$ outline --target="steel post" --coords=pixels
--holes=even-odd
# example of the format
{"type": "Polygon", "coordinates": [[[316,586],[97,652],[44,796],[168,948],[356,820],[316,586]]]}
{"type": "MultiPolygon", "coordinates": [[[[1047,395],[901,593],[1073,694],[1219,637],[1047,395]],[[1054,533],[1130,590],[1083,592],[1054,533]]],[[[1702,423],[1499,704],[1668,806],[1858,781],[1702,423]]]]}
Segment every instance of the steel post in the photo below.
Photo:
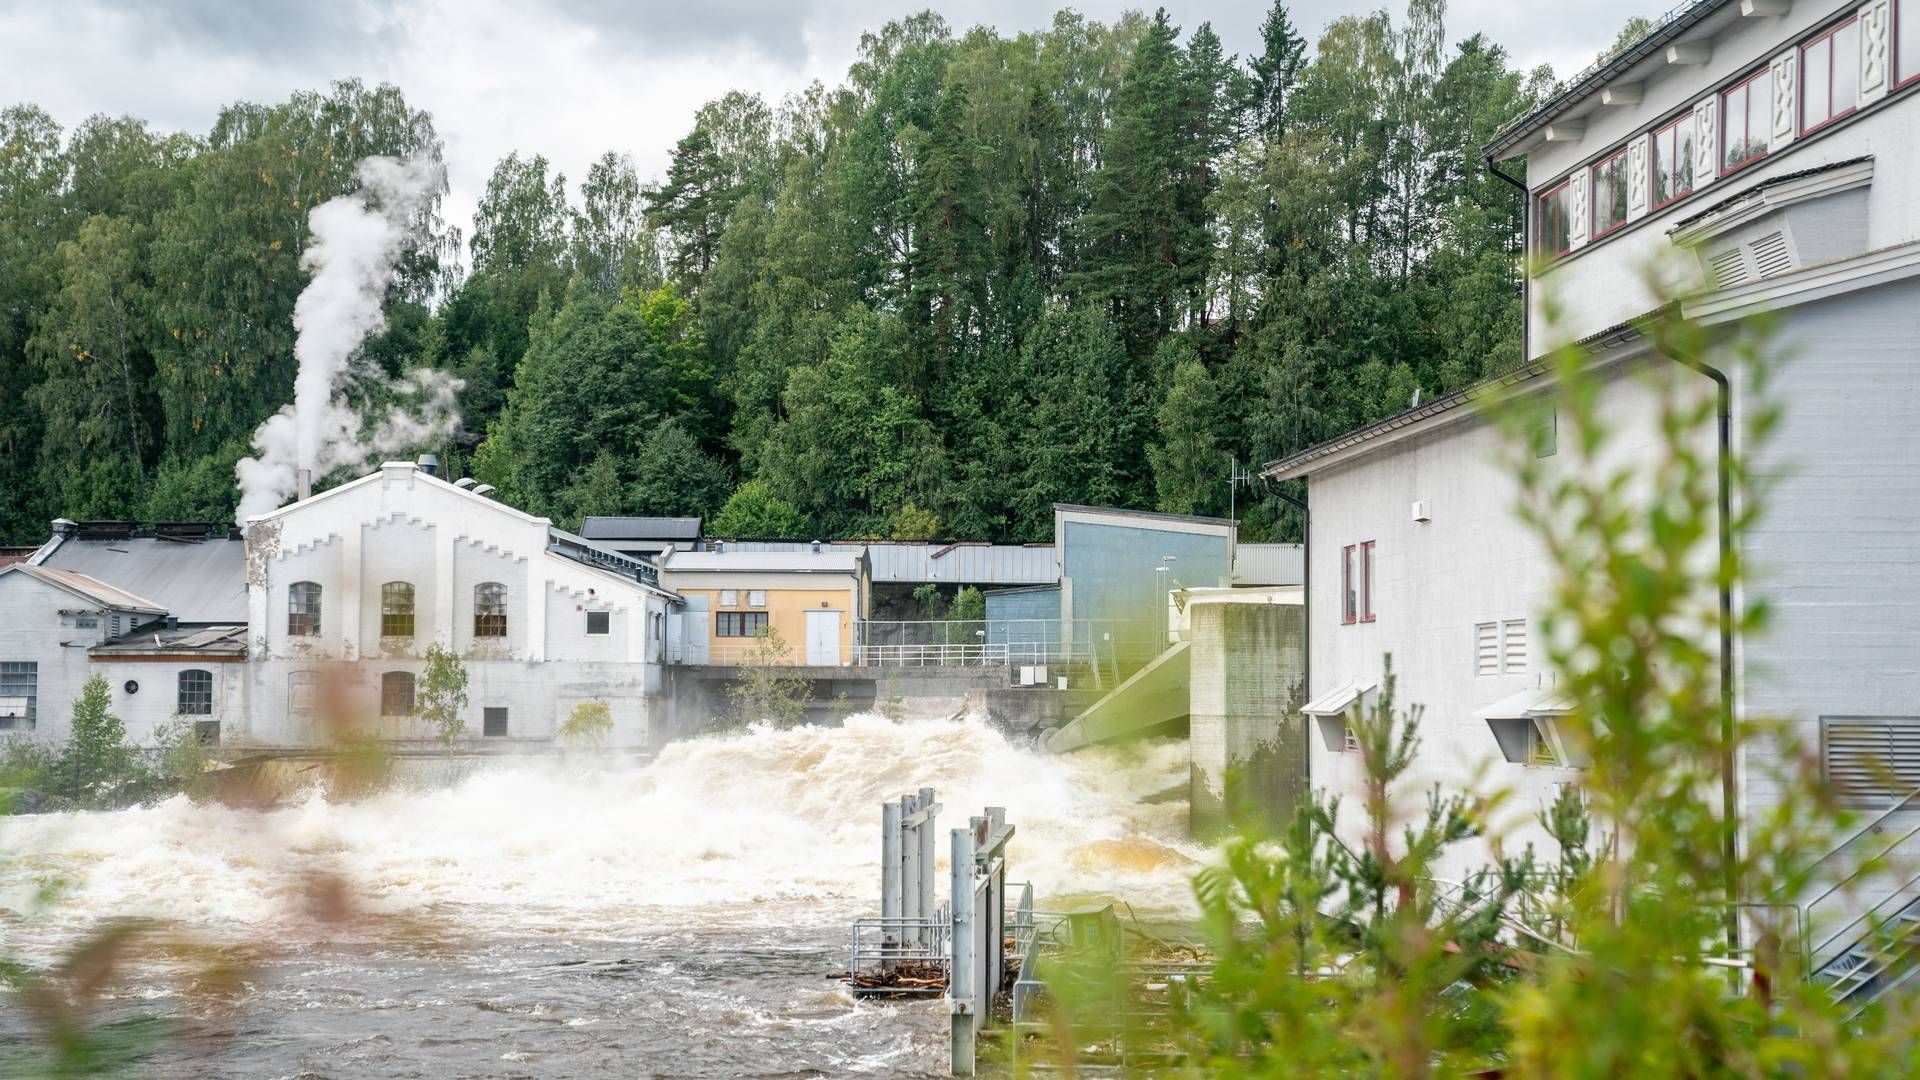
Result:
{"type": "MultiPolygon", "coordinates": [[[[922,920],[931,920],[935,914],[937,838],[934,819],[931,814],[916,828],[916,838],[919,848],[919,864],[921,868],[919,883],[919,909],[922,920]]],[[[923,811],[935,806],[935,790],[929,787],[919,789],[919,806],[923,811]]],[[[922,926],[917,932],[918,943],[923,949],[934,945],[934,934],[930,927],[922,926]]]]}
{"type": "MultiPolygon", "coordinates": [[[[896,802],[887,802],[882,807],[882,897],[881,914],[883,920],[897,920],[901,913],[901,805],[896,802]]],[[[889,922],[883,922],[882,931],[883,951],[891,953],[897,940],[889,922]]]]}
{"type": "MultiPolygon", "coordinates": [[[[917,795],[904,795],[899,799],[901,821],[907,823],[903,826],[898,847],[901,866],[899,887],[900,903],[900,916],[910,924],[926,915],[921,905],[921,880],[927,869],[922,864],[919,835],[925,828],[924,822],[914,816],[926,805],[917,795]]],[[[902,927],[899,937],[905,944],[918,945],[921,935],[919,928],[909,925],[902,927]]]]}
{"type": "Polygon", "coordinates": [[[973,986],[975,927],[973,876],[974,849],[972,829],[953,829],[951,833],[951,870],[952,926],[949,985],[951,1072],[959,1077],[975,1075],[977,991],[973,986]]]}

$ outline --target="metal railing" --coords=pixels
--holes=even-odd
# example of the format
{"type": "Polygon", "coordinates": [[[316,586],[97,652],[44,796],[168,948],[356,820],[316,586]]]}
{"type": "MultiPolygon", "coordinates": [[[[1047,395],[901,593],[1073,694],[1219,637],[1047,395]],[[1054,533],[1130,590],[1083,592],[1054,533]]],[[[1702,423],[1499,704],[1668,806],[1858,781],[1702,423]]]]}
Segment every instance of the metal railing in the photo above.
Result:
{"type": "Polygon", "coordinates": [[[918,918],[876,916],[857,919],[852,926],[848,974],[854,996],[893,995],[937,996],[946,993],[946,980],[950,978],[951,917],[944,903],[930,917],[918,918]],[[910,983],[876,981],[870,985],[863,985],[860,977],[903,967],[930,973],[938,971],[942,980],[910,983]]]}
{"type": "MultiPolygon", "coordinates": [[[[1920,836],[1920,822],[1916,822],[1873,854],[1859,859],[1850,871],[1836,879],[1818,894],[1796,904],[1800,911],[1799,922],[1804,932],[1811,930],[1817,919],[1815,908],[1838,896],[1848,895],[1871,872],[1888,869],[1887,857],[1920,836]]],[[[1876,902],[1817,942],[1806,946],[1809,961],[1821,960],[1828,949],[1840,943],[1842,951],[1853,942],[1842,938],[1877,917],[1887,905],[1897,899],[1902,900],[1901,908],[1912,904],[1920,895],[1915,890],[1920,884],[1920,874],[1913,874],[1890,890],[1876,902]]],[[[1808,869],[1815,872],[1849,850],[1858,841],[1878,832],[1894,814],[1914,812],[1916,800],[1920,800],[1920,788],[1915,788],[1855,828],[1808,869]]]]}

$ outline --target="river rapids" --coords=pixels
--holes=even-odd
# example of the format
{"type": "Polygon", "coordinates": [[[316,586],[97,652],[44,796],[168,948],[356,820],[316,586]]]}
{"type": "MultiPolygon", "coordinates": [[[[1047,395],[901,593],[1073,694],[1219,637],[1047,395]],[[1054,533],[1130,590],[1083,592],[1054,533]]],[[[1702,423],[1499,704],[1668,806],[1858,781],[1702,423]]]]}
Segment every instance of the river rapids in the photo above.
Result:
{"type": "MultiPolygon", "coordinates": [[[[1142,914],[1187,912],[1198,849],[1185,840],[1186,803],[1142,801],[1186,779],[1184,742],[1054,757],[1022,748],[982,722],[903,722],[857,715],[838,728],[761,729],[670,744],[650,764],[613,767],[551,760],[487,762],[459,777],[338,803],[313,792],[265,812],[195,804],[182,797],[136,810],[0,818],[0,957],[46,971],[118,919],[143,920],[136,944],[114,966],[93,1030],[135,1075],[300,1077],[945,1075],[944,1003],[856,1004],[830,975],[844,968],[849,922],[878,910],[880,802],[926,785],[938,790],[944,831],[993,803],[1016,825],[1009,876],[1030,882],[1047,908],[1115,896],[1142,914]]],[[[0,1012],[0,1074],[31,1064],[45,1020],[12,1005],[0,1012]]],[[[938,893],[947,893],[943,840],[938,893]]]]}

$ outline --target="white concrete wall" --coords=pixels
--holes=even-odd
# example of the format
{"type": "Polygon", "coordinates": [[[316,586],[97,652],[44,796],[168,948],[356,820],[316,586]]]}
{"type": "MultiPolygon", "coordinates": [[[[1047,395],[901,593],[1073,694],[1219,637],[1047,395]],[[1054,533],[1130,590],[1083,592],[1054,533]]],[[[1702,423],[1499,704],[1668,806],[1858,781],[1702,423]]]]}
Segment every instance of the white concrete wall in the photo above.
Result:
{"type": "MultiPolygon", "coordinates": [[[[1309,699],[1354,680],[1379,681],[1388,653],[1397,679],[1396,708],[1421,707],[1419,760],[1402,789],[1408,814],[1423,808],[1426,789],[1436,782],[1449,791],[1512,792],[1504,850],[1515,851],[1530,840],[1545,854],[1553,845],[1533,820],[1555,797],[1555,785],[1575,778],[1574,769],[1507,763],[1478,709],[1543,682],[1544,650],[1537,630],[1554,572],[1539,542],[1514,514],[1520,493],[1502,432],[1464,408],[1426,432],[1311,475],[1309,699]],[[1474,625],[1514,619],[1527,620],[1528,645],[1525,674],[1476,675],[1474,657],[1474,625]],[[1342,623],[1342,547],[1375,541],[1374,622],[1342,623]],[[1413,502],[1427,502],[1431,521],[1413,521],[1413,502]]],[[[1664,361],[1609,367],[1604,409],[1618,432],[1603,469],[1628,460],[1653,460],[1661,383],[1667,379],[1702,395],[1712,392],[1706,379],[1664,361]]],[[[1341,833],[1353,840],[1361,833],[1363,773],[1359,754],[1329,745],[1324,727],[1309,724],[1309,775],[1316,790],[1342,796],[1341,833]]],[[[1450,877],[1487,864],[1491,852],[1477,842],[1460,846],[1440,873],[1450,877]]],[[[1570,432],[1560,431],[1560,451],[1542,463],[1550,470],[1571,465],[1570,432]]],[[[1712,454],[1713,432],[1702,432],[1700,452],[1712,454]]]]}
{"type": "MultiPolygon", "coordinates": [[[[1920,111],[1912,101],[1920,87],[1909,87],[1882,101],[1864,103],[1858,116],[1802,138],[1797,132],[1772,146],[1767,158],[1722,178],[1716,168],[1696,175],[1694,194],[1655,211],[1647,201],[1629,213],[1629,225],[1560,257],[1537,277],[1530,292],[1533,326],[1530,352],[1535,355],[1619,324],[1654,307],[1657,290],[1649,287],[1648,269],[1659,268],[1659,278],[1677,287],[1693,287],[1700,282],[1697,260],[1675,248],[1667,234],[1672,225],[1770,178],[1869,155],[1876,159],[1868,198],[1869,250],[1920,239],[1920,111]]],[[[1570,174],[1583,176],[1587,167],[1690,106],[1712,100],[1717,117],[1717,93],[1722,84],[1791,51],[1806,35],[1847,11],[1866,11],[1876,4],[1800,3],[1781,16],[1731,19],[1713,42],[1712,62],[1699,66],[1670,65],[1660,58],[1621,78],[1644,85],[1644,102],[1631,106],[1603,106],[1585,114],[1586,132],[1578,141],[1540,144],[1527,154],[1528,185],[1536,195],[1570,174]]],[[[1781,88],[1798,103],[1797,63],[1781,88]]],[[[1920,17],[1920,2],[1907,0],[1915,17],[1920,17]]]]}
{"type": "MultiPolygon", "coordinates": [[[[1807,748],[1819,747],[1819,716],[1920,716],[1920,427],[1912,414],[1920,396],[1920,353],[1916,353],[1916,311],[1920,311],[1920,281],[1910,280],[1792,309],[1785,313],[1780,337],[1789,359],[1778,367],[1771,393],[1785,411],[1777,436],[1754,464],[1776,480],[1765,513],[1746,543],[1758,593],[1773,606],[1770,632],[1745,644],[1741,657],[1742,710],[1750,716],[1789,719],[1807,748]]],[[[1773,801],[1778,790],[1767,776],[1768,760],[1749,757],[1747,787],[1756,805],[1773,801]]],[[[1736,413],[1750,404],[1742,394],[1736,413]]]]}
{"type": "Polygon", "coordinates": [[[93,671],[103,675],[112,692],[114,713],[122,720],[129,743],[143,747],[156,747],[161,728],[177,720],[190,724],[201,721],[220,722],[223,738],[233,723],[243,723],[248,711],[252,675],[246,663],[193,660],[166,661],[102,660],[91,665],[93,671]],[[179,673],[188,670],[205,670],[213,677],[213,701],[211,714],[182,716],[177,713],[179,673]],[[137,683],[137,692],[127,693],[127,683],[137,683]]]}
{"type": "MultiPolygon", "coordinates": [[[[70,725],[72,704],[90,673],[86,648],[105,639],[110,623],[106,613],[98,615],[98,629],[79,629],[71,616],[61,616],[62,611],[75,611],[94,606],[70,592],[45,583],[21,571],[0,575],[0,661],[37,663],[37,723],[31,734],[42,741],[65,742],[70,725]]],[[[16,729],[1,736],[25,732],[16,729]]]]}

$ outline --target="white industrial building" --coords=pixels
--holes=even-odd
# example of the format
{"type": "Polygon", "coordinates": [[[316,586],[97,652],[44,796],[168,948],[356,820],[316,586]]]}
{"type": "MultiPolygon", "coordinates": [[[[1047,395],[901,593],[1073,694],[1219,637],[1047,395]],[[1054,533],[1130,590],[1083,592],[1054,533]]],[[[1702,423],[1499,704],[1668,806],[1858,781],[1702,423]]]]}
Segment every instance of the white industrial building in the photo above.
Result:
{"type": "MultiPolygon", "coordinates": [[[[1717,383],[1682,357],[1658,356],[1632,323],[1661,304],[1645,273],[1651,264],[1683,295],[1683,314],[1711,326],[1772,312],[1785,362],[1773,371],[1769,395],[1785,407],[1784,421],[1753,467],[1778,480],[1743,554],[1773,610],[1770,632],[1723,657],[1741,715],[1789,718],[1854,805],[1884,809],[1920,786],[1920,517],[1920,335],[1920,106],[1920,0],[1854,4],[1704,0],[1681,9],[1643,40],[1573,82],[1487,147],[1489,168],[1524,155],[1531,250],[1544,263],[1528,282],[1527,366],[1267,465],[1269,479],[1306,479],[1310,490],[1308,711],[1312,784],[1357,802],[1360,763],[1346,745],[1341,711],[1378,690],[1384,654],[1392,654],[1400,704],[1424,707],[1420,775],[1450,787],[1499,786],[1521,792],[1519,811],[1538,810],[1580,766],[1554,720],[1566,707],[1542,671],[1538,622],[1553,571],[1536,537],[1514,517],[1519,489],[1479,401],[1546,387],[1548,352],[1567,341],[1585,342],[1605,383],[1603,406],[1626,456],[1655,438],[1657,387],[1669,383],[1713,401],[1717,383]]],[[[1751,757],[1730,779],[1743,812],[1752,815],[1774,796],[1751,757]]],[[[1753,389],[1728,370],[1730,430],[1738,432],[1753,389]]],[[[1537,450],[1550,470],[1556,450],[1550,427],[1537,450]]],[[[1716,431],[1703,431],[1701,451],[1718,454],[1716,431]]]]}
{"type": "Polygon", "coordinates": [[[655,742],[668,622],[678,597],[658,586],[653,566],[572,535],[411,462],[389,462],[372,474],[250,520],[243,541],[196,526],[136,535],[129,525],[56,523],[55,535],[26,561],[0,571],[0,730],[64,741],[72,702],[92,673],[106,677],[131,742],[151,746],[159,726],[175,720],[194,723],[203,736],[233,748],[303,748],[331,744],[344,724],[393,739],[434,737],[415,713],[417,678],[433,643],[460,656],[469,677],[466,738],[494,743],[546,741],[579,703],[605,702],[613,717],[610,747],[639,748],[655,742]]]}

